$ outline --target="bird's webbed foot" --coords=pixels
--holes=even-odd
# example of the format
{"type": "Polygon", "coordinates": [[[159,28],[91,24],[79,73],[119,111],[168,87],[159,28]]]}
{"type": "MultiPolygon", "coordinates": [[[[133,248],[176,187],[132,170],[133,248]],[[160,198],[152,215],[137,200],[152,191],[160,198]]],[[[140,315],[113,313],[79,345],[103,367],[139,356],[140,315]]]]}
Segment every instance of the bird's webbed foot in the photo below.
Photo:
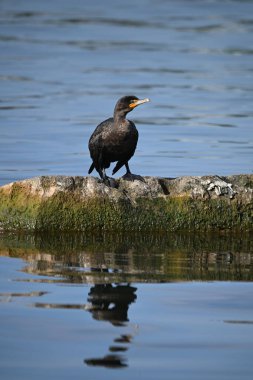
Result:
{"type": "Polygon", "coordinates": [[[144,178],[143,177],[139,175],[133,174],[131,172],[127,172],[126,174],[122,176],[122,179],[129,181],[133,181],[136,180],[140,181],[145,182],[144,178]]]}
{"type": "Polygon", "coordinates": [[[107,176],[104,176],[102,180],[103,183],[107,186],[113,188],[117,187],[116,184],[116,183],[115,179],[107,176]]]}
{"type": "Polygon", "coordinates": [[[102,182],[106,185],[110,187],[110,181],[109,177],[105,176],[107,177],[103,177],[102,182]]]}
{"type": "Polygon", "coordinates": [[[102,181],[106,186],[111,187],[115,187],[115,181],[114,179],[107,176],[105,170],[106,169],[100,169],[99,172],[100,177],[102,181]]]}

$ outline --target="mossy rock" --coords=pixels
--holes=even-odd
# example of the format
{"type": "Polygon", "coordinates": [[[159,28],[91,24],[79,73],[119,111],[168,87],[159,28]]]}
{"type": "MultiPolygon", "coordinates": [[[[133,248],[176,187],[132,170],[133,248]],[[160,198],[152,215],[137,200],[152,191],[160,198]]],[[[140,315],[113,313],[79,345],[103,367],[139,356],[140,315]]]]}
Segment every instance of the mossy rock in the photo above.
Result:
{"type": "Polygon", "coordinates": [[[0,188],[0,226],[1,230],[60,231],[164,231],[187,230],[218,230],[222,229],[253,230],[253,175],[240,175],[229,177],[185,177],[173,179],[150,177],[144,177],[143,181],[137,180],[132,182],[120,179],[112,181],[111,186],[103,184],[100,180],[90,177],[44,176],[6,185],[0,188]]]}

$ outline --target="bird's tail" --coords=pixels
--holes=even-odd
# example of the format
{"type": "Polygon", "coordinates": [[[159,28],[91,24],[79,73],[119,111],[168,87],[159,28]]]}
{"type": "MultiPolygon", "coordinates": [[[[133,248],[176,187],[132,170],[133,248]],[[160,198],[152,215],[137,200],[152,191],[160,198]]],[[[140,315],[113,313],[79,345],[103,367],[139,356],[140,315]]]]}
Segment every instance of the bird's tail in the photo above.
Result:
{"type": "Polygon", "coordinates": [[[112,172],[113,176],[124,164],[124,162],[120,161],[118,161],[112,172]]]}
{"type": "Polygon", "coordinates": [[[94,169],[95,168],[94,163],[92,163],[89,169],[88,174],[92,174],[91,173],[94,169]]]}

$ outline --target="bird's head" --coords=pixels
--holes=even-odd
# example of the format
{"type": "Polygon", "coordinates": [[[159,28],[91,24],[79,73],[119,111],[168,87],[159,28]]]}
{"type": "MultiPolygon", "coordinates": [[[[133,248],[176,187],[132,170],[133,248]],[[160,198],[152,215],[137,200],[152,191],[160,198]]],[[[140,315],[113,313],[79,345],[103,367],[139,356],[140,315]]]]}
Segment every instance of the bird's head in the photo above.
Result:
{"type": "Polygon", "coordinates": [[[114,111],[114,116],[118,116],[125,117],[125,115],[139,105],[143,104],[150,101],[148,98],[142,99],[140,99],[135,96],[125,96],[121,98],[120,98],[116,104],[114,111]]]}

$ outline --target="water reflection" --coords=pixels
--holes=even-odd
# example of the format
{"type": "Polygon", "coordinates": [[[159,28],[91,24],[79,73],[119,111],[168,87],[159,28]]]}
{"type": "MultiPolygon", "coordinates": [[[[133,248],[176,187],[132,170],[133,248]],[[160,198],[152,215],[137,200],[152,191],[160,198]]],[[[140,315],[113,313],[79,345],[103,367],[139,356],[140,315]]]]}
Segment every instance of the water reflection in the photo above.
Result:
{"type": "Polygon", "coordinates": [[[27,261],[24,271],[30,274],[39,274],[39,277],[28,277],[26,281],[102,284],[144,282],[163,282],[189,280],[236,280],[253,281],[253,238],[250,233],[240,234],[199,234],[173,233],[165,235],[147,235],[143,234],[129,235],[110,235],[106,234],[92,235],[80,234],[44,235],[0,235],[0,255],[23,258],[27,261]]]}
{"type": "MultiPolygon", "coordinates": [[[[0,235],[0,256],[22,258],[25,263],[18,278],[12,277],[15,289],[19,289],[18,282],[30,282],[32,287],[37,286],[29,292],[17,291],[0,293],[0,302],[10,302],[15,297],[34,297],[34,301],[28,305],[38,309],[51,309],[58,310],[58,315],[62,316],[67,310],[72,315],[80,311],[79,319],[83,330],[84,319],[89,313],[96,325],[104,323],[113,330],[108,341],[98,333],[91,337],[99,343],[80,354],[85,367],[100,367],[112,369],[128,368],[132,353],[130,348],[135,346],[136,334],[139,334],[139,327],[129,320],[129,309],[137,300],[137,284],[141,282],[154,283],[199,280],[234,280],[253,281],[253,236],[249,233],[242,234],[220,233],[205,234],[175,233],[164,235],[127,234],[123,235],[93,234],[81,234],[44,235],[6,234],[0,235]],[[85,288],[86,296],[83,292],[84,287],[69,287],[69,284],[89,284],[89,289],[85,288]],[[75,302],[72,296],[81,289],[81,300],[77,297],[75,302]],[[52,282],[64,283],[68,286],[53,286],[52,282]],[[44,290],[40,289],[40,283],[48,283],[44,290]],[[101,351],[105,343],[105,348],[101,351]]],[[[252,325],[252,320],[246,316],[228,315],[226,319],[220,318],[224,325],[252,325]]],[[[188,343],[184,341],[179,343],[175,342],[173,347],[196,347],[196,343],[188,343]]],[[[68,328],[72,329],[75,324],[68,315],[68,328]]]]}
{"type": "MultiPolygon", "coordinates": [[[[57,309],[78,310],[82,310],[90,312],[93,318],[98,321],[104,321],[109,322],[116,327],[127,327],[128,317],[128,310],[131,303],[135,302],[137,297],[135,293],[137,289],[129,284],[96,284],[89,289],[87,304],[59,303],[37,302],[32,304],[33,307],[47,309],[57,309]]],[[[127,367],[127,358],[121,354],[127,351],[129,344],[133,339],[133,335],[129,334],[116,336],[108,348],[109,353],[101,358],[88,358],[84,360],[84,364],[91,366],[101,366],[111,368],[116,368],[127,367]]],[[[46,294],[46,292],[33,292],[27,296],[40,296],[46,294]]],[[[18,294],[18,296],[24,296],[24,294],[18,294]]],[[[0,302],[2,295],[0,292],[0,302]]],[[[4,294],[5,298],[8,295],[4,294]]]]}
{"type": "Polygon", "coordinates": [[[3,293],[5,292],[0,292],[0,302],[11,302],[13,298],[18,297],[40,297],[48,293],[44,291],[32,291],[30,292],[9,292],[3,293]]]}
{"type": "MultiPolygon", "coordinates": [[[[96,284],[90,290],[88,300],[91,304],[90,312],[91,312],[94,319],[101,321],[108,321],[117,327],[126,325],[128,321],[128,313],[129,305],[136,300],[137,297],[135,293],[137,289],[129,284],[96,284]]],[[[128,347],[124,344],[129,344],[132,339],[132,335],[122,335],[114,339],[114,344],[108,347],[110,353],[101,358],[90,358],[83,360],[87,365],[96,366],[102,366],[112,368],[127,367],[127,359],[118,353],[128,351],[128,347]]]]}
{"type": "Polygon", "coordinates": [[[129,284],[125,285],[101,284],[97,284],[90,289],[88,301],[90,302],[92,306],[90,310],[94,319],[102,321],[107,321],[111,322],[115,326],[124,326],[124,323],[128,321],[128,309],[130,304],[135,301],[137,297],[135,293],[137,288],[130,286],[129,284]]]}
{"type": "Polygon", "coordinates": [[[107,355],[102,358],[97,358],[87,359],[83,361],[88,365],[95,366],[101,366],[109,368],[119,368],[126,367],[127,365],[124,360],[126,360],[124,358],[119,355],[107,355]]]}

